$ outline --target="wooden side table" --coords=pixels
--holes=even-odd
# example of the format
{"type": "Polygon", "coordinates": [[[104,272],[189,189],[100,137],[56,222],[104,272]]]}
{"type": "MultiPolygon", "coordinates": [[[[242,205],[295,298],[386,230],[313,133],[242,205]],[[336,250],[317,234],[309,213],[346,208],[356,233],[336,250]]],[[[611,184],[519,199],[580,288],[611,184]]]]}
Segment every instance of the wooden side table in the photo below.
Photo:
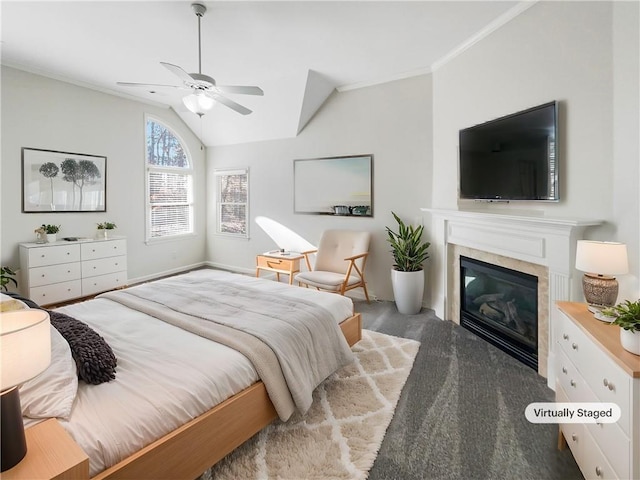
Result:
{"type": "Polygon", "coordinates": [[[271,254],[270,253],[256,256],[256,277],[260,277],[260,271],[263,270],[275,272],[277,280],[280,281],[280,274],[284,274],[289,275],[289,284],[292,285],[294,274],[300,272],[300,260],[304,258],[304,255],[295,254],[283,255],[285,254],[275,253],[271,254]]]}
{"type": "Polygon", "coordinates": [[[89,480],[89,460],[87,455],[72,439],[56,419],[48,419],[25,430],[27,453],[20,463],[0,475],[1,480],[89,480]]]}

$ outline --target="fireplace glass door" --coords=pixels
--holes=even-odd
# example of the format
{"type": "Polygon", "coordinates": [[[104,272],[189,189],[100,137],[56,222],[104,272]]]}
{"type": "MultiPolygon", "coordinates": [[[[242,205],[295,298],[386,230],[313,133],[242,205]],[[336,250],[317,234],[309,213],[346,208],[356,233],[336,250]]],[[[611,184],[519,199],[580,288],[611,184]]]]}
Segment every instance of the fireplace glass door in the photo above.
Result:
{"type": "Polygon", "coordinates": [[[529,366],[537,370],[538,308],[537,277],[524,273],[461,256],[460,260],[461,296],[461,308],[460,317],[461,325],[498,347],[529,366]]]}

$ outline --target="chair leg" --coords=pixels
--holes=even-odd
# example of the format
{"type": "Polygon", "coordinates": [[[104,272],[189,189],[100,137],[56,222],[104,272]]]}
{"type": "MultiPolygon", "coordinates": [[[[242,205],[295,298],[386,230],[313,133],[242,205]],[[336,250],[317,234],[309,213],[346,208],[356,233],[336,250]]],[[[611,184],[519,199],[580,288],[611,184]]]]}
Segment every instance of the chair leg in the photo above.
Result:
{"type": "Polygon", "coordinates": [[[366,284],[367,283],[363,282],[363,287],[365,295],[368,304],[370,301],[366,284]]]}

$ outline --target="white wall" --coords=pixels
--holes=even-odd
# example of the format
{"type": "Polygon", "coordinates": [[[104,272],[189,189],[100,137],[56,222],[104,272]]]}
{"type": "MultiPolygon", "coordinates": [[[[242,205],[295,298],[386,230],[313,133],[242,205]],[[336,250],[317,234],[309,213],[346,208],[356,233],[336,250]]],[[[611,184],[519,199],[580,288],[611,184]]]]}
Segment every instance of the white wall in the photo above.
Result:
{"type": "Polygon", "coordinates": [[[97,222],[112,221],[117,224],[116,234],[126,236],[128,240],[128,274],[130,279],[140,279],[164,273],[203,261],[205,249],[205,153],[197,139],[173,111],[121,98],[2,66],[1,180],[2,196],[1,213],[1,264],[15,268],[19,266],[18,243],[35,241],[34,229],[43,224],[62,224],[60,236],[94,236],[97,222]],[[196,214],[197,235],[184,240],[145,245],[145,218],[144,113],[150,113],[173,128],[187,144],[194,162],[196,183],[196,197],[199,208],[196,214]],[[21,213],[21,147],[27,147],[107,156],[107,213],[21,213]]]}
{"type": "Polygon", "coordinates": [[[628,243],[631,254],[631,274],[620,278],[622,296],[637,297],[639,236],[638,193],[638,4],[622,2],[538,2],[526,11],[437,70],[433,75],[434,118],[433,207],[449,209],[479,208],[489,211],[497,209],[513,212],[524,210],[553,217],[573,217],[602,219],[606,225],[586,232],[588,237],[601,240],[616,240],[628,243]],[[516,202],[508,205],[457,201],[458,133],[460,129],[552,100],[560,101],[561,202],[557,203],[516,202]],[[617,130],[621,123],[628,129],[617,130]]]}
{"type": "Polygon", "coordinates": [[[390,212],[394,211],[411,224],[421,217],[420,207],[429,206],[431,196],[431,76],[425,75],[382,85],[333,94],[297,138],[211,148],[207,150],[208,176],[209,234],[207,244],[207,259],[215,265],[237,270],[254,271],[255,255],[277,247],[254,222],[255,216],[267,216],[285,225],[316,246],[323,229],[338,228],[372,231],[373,241],[367,272],[370,292],[382,299],[392,299],[390,269],[393,262],[386,239],[385,226],[395,224],[390,212]],[[374,218],[303,215],[293,213],[293,160],[357,154],[374,154],[374,218]],[[246,167],[250,167],[250,241],[240,240],[214,235],[215,201],[213,168],[246,167]]]}

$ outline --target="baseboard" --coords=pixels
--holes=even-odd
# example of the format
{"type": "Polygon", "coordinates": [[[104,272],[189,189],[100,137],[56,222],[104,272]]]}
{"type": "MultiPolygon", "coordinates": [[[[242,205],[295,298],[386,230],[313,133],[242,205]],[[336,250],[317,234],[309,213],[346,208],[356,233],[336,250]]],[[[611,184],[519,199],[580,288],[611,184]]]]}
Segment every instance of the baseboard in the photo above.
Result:
{"type": "Polygon", "coordinates": [[[190,265],[178,267],[174,269],[167,270],[149,275],[133,278],[128,278],[128,285],[132,285],[146,282],[182,273],[186,273],[186,272],[207,266],[207,262],[198,262],[190,265]]]}

